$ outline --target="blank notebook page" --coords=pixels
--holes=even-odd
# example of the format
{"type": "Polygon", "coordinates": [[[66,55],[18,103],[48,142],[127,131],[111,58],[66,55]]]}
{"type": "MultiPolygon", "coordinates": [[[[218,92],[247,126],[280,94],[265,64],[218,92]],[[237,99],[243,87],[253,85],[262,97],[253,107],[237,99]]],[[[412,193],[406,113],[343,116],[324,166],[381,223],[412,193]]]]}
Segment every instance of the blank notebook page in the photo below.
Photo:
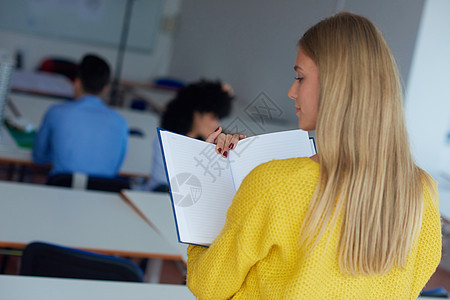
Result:
{"type": "Polygon", "coordinates": [[[217,159],[225,160],[215,153],[215,145],[166,131],[160,131],[161,138],[165,146],[163,151],[165,156],[169,156],[170,160],[166,161],[171,191],[180,241],[185,242],[208,245],[218,235],[224,224],[226,212],[235,193],[230,170],[225,170],[218,176],[212,177],[208,172],[213,171],[214,166],[207,161],[205,153],[217,161],[217,159]],[[208,167],[202,169],[201,164],[208,167]],[[222,184],[215,184],[218,180],[222,184]]]}
{"type": "Polygon", "coordinates": [[[236,191],[245,177],[257,166],[268,161],[276,159],[284,159],[298,157],[310,156],[314,155],[307,131],[297,130],[265,134],[252,137],[239,142],[235,150],[230,151],[229,157],[236,191]]]}

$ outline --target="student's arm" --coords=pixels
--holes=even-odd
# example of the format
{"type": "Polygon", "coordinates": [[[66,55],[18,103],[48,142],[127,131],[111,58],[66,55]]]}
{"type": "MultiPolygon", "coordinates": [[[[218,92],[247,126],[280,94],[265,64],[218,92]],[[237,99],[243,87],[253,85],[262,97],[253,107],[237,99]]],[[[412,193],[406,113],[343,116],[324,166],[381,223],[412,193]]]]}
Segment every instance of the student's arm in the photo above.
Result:
{"type": "Polygon", "coordinates": [[[51,109],[45,114],[41,125],[35,137],[32,154],[32,158],[34,163],[39,164],[45,164],[51,162],[52,154],[51,142],[52,132],[52,121],[53,117],[52,117],[51,109]]]}
{"type": "Polygon", "coordinates": [[[119,161],[118,159],[117,173],[119,172],[125,158],[127,152],[127,148],[129,136],[129,131],[128,126],[125,120],[124,121],[125,123],[123,132],[122,133],[122,143],[121,148],[122,146],[120,157],[119,161]]]}
{"type": "Polygon", "coordinates": [[[268,182],[267,175],[263,168],[257,167],[246,178],[237,193],[228,211],[225,225],[221,232],[209,248],[191,245],[188,249],[187,285],[196,296],[201,299],[227,299],[234,295],[241,287],[250,269],[260,260],[266,257],[272,246],[273,239],[266,230],[272,214],[269,203],[273,200],[270,186],[264,185],[268,182]]]}

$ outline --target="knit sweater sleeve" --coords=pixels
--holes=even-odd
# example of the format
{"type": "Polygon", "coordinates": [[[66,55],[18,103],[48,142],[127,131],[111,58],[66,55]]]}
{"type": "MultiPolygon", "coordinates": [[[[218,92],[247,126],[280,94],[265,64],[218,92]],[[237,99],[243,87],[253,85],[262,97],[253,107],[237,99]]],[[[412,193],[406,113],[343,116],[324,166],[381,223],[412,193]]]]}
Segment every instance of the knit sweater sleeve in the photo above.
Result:
{"type": "Polygon", "coordinates": [[[249,271],[257,262],[265,257],[272,247],[270,234],[267,234],[267,226],[270,222],[270,205],[274,198],[270,188],[276,180],[267,177],[271,173],[265,171],[264,164],[253,170],[245,179],[235,196],[229,209],[224,227],[219,235],[209,248],[191,245],[188,249],[187,284],[191,291],[200,299],[227,299],[233,296],[242,286],[249,271]],[[271,182],[271,186],[267,186],[267,182],[271,182]]]}
{"type": "Polygon", "coordinates": [[[415,262],[414,273],[414,277],[412,289],[415,293],[412,298],[416,298],[431,276],[435,271],[441,260],[442,238],[439,208],[437,192],[433,198],[428,190],[425,194],[422,223],[422,227],[418,239],[418,251],[415,262]]]}

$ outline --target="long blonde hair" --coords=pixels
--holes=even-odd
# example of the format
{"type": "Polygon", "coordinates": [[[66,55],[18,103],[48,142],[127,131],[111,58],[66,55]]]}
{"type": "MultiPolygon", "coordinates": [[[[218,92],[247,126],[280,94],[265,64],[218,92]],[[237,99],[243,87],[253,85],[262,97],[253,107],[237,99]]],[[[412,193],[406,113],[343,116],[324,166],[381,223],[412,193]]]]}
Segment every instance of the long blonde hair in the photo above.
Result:
{"type": "Polygon", "coordinates": [[[316,134],[320,167],[320,179],[300,232],[299,247],[313,249],[328,226],[333,226],[342,215],[342,224],[338,252],[339,265],[342,272],[357,275],[384,274],[393,268],[405,266],[408,253],[420,229],[423,204],[423,179],[427,182],[432,190],[432,179],[414,163],[410,150],[403,113],[403,96],[396,63],[383,37],[376,27],[366,18],[349,13],[340,13],[318,23],[307,31],[297,44],[318,66],[320,79],[319,106],[316,128],[316,134]]]}

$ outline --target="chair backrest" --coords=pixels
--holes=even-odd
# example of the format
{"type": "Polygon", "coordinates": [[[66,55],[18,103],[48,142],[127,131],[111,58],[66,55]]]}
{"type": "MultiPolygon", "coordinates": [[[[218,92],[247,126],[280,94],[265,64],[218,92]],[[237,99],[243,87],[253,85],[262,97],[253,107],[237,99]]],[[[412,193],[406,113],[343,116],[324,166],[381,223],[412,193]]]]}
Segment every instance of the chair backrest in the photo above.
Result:
{"type": "Polygon", "coordinates": [[[67,77],[72,81],[76,78],[78,65],[76,62],[63,58],[45,58],[38,67],[37,70],[47,72],[53,73],[57,73],[63,75],[67,77]]]}
{"type": "Polygon", "coordinates": [[[48,185],[69,187],[85,189],[94,190],[106,191],[113,192],[119,192],[124,189],[130,189],[130,183],[129,179],[120,177],[109,178],[92,176],[87,176],[82,174],[78,174],[56,174],[49,177],[47,181],[48,185]],[[82,176],[86,176],[84,182],[82,179],[80,185],[78,182],[80,177],[83,178],[82,176]]]}
{"type": "Polygon", "coordinates": [[[124,281],[143,282],[143,275],[142,271],[137,265],[130,261],[112,256],[104,255],[46,243],[38,242],[34,242],[27,245],[22,256],[20,271],[20,275],[70,278],[108,280],[124,281]]]}

